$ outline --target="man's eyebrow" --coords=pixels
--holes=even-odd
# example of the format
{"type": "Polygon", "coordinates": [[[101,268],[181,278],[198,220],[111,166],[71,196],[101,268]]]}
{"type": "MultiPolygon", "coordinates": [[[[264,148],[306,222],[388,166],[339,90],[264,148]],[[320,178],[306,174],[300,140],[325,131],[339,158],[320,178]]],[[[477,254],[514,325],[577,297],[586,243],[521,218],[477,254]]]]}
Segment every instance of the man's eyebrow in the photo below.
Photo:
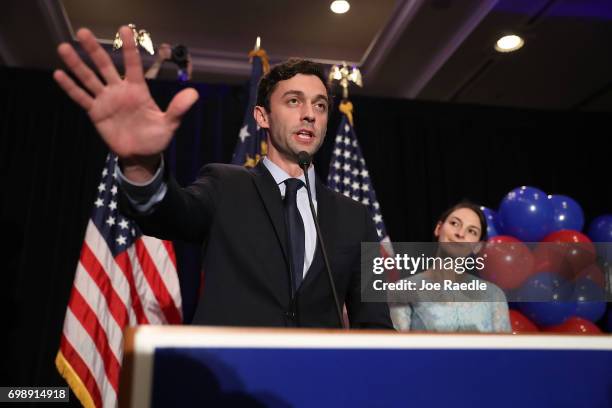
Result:
{"type": "Polygon", "coordinates": [[[285,96],[294,94],[295,95],[304,96],[304,93],[302,91],[296,90],[288,90],[281,96],[285,97],[285,96]]]}
{"type": "MultiPolygon", "coordinates": [[[[282,96],[283,97],[290,95],[296,95],[301,97],[305,96],[304,92],[299,90],[289,90],[285,92],[284,92],[282,96]]],[[[314,97],[314,100],[318,100],[322,99],[326,101],[325,102],[329,103],[328,97],[327,96],[322,94],[319,94],[314,97]]]]}

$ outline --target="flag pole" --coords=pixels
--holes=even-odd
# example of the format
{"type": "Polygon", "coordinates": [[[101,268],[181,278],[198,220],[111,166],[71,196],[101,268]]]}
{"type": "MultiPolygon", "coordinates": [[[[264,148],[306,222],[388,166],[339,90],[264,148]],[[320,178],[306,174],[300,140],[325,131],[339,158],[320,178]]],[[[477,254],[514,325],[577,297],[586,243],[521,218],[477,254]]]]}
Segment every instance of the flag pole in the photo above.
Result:
{"type": "Polygon", "coordinates": [[[256,166],[259,161],[267,154],[267,144],[265,131],[259,128],[253,116],[253,111],[256,104],[257,93],[257,89],[260,78],[270,71],[269,59],[266,52],[261,46],[261,37],[257,36],[254,47],[248,54],[249,61],[252,65],[249,86],[248,104],[244,116],[243,123],[238,135],[238,139],[232,157],[231,163],[251,168],[256,166]]]}

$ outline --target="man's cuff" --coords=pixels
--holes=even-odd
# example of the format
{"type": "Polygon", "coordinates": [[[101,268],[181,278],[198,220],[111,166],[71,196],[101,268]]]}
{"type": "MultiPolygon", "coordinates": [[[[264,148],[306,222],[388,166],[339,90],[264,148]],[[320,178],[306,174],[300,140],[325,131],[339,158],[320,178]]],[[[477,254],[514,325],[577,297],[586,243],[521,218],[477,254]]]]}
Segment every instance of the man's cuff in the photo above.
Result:
{"type": "Polygon", "coordinates": [[[167,190],[167,185],[163,180],[163,174],[165,165],[163,156],[162,156],[159,167],[151,180],[144,183],[138,183],[128,180],[122,172],[120,166],[116,166],[116,172],[118,183],[124,192],[126,197],[130,203],[139,213],[146,214],[152,209],[154,205],[163,200],[167,190]]]}

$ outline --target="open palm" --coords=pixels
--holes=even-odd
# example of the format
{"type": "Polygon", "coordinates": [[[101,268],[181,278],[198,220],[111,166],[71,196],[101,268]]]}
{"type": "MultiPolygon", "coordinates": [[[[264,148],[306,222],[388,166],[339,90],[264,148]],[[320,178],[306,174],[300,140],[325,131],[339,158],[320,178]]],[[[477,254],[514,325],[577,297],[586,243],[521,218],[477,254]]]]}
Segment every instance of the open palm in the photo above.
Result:
{"type": "Polygon", "coordinates": [[[55,71],[54,78],[66,93],[77,103],[86,110],[101,136],[110,149],[121,158],[136,160],[157,157],[169,144],[182,116],[193,104],[197,99],[197,93],[192,87],[179,92],[171,101],[166,112],[161,111],[151,96],[143,75],[142,64],[132,36],[132,31],[127,27],[121,27],[120,32],[123,43],[123,51],[125,70],[125,78],[120,77],[109,56],[99,44],[89,29],[80,29],[77,34],[78,40],[92,60],[105,82],[104,84],[98,77],[82,60],[71,45],[65,43],[58,46],[58,53],[68,67],[81,82],[82,86],[77,85],[66,73],[60,70],[55,71]]]}

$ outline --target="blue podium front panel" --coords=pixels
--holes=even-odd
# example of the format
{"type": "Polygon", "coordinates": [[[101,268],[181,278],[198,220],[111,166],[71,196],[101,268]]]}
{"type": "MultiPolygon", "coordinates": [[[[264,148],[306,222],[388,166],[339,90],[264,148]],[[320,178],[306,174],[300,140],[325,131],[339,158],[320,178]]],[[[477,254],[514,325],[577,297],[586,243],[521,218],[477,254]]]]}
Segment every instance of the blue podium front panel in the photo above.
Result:
{"type": "Polygon", "coordinates": [[[581,350],[421,350],[329,349],[248,349],[231,348],[203,349],[163,348],[155,351],[152,401],[154,407],[189,406],[342,407],[395,407],[400,406],[483,407],[612,407],[612,352],[581,350]]]}
{"type": "Polygon", "coordinates": [[[259,331],[253,336],[244,328],[242,334],[214,332],[189,341],[159,341],[150,350],[152,372],[147,390],[150,400],[145,404],[155,407],[221,406],[270,407],[395,407],[399,406],[422,407],[612,407],[612,336],[555,336],[380,334],[339,333],[327,334],[298,331],[291,334],[275,332],[269,336],[259,331]]]}

